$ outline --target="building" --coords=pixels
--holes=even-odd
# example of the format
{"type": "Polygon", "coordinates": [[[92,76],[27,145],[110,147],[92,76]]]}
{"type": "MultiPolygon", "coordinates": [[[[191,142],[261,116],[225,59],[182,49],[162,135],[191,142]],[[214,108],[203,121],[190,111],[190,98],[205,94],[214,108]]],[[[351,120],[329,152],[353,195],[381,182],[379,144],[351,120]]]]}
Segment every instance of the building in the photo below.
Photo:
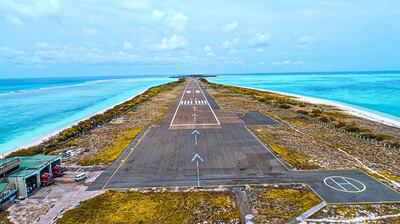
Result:
{"type": "Polygon", "coordinates": [[[55,156],[39,154],[32,156],[23,156],[10,158],[0,159],[0,197],[1,205],[7,201],[18,195],[19,198],[26,198],[32,194],[41,186],[51,183],[53,177],[54,167],[61,166],[62,160],[61,156],[55,156]]]}
{"type": "Polygon", "coordinates": [[[17,196],[18,190],[14,183],[10,183],[5,180],[5,177],[11,173],[15,172],[19,169],[19,165],[21,161],[17,158],[7,158],[5,159],[1,159],[0,162],[0,209],[2,209],[10,204],[15,197],[17,196]]]}

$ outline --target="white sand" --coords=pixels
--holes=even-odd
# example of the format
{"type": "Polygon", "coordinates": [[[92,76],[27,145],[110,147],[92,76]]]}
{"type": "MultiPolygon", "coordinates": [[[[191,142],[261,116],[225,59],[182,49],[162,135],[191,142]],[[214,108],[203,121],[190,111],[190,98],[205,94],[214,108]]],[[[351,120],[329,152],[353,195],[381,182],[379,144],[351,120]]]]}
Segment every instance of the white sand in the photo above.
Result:
{"type": "Polygon", "coordinates": [[[145,91],[140,92],[133,96],[129,98],[119,102],[113,105],[96,112],[93,113],[81,119],[66,125],[46,135],[45,135],[38,139],[30,142],[18,147],[11,149],[11,150],[4,153],[6,155],[18,150],[21,149],[37,145],[50,138],[57,135],[58,134],[62,131],[75,125],[82,121],[86,120],[95,115],[103,113],[108,110],[118,105],[130,100],[139,95],[145,92],[147,90],[143,90],[145,91]]]}
{"type": "MultiPolygon", "coordinates": [[[[235,87],[239,87],[251,89],[262,91],[270,92],[285,95],[295,97],[297,100],[310,103],[313,104],[324,104],[334,106],[340,109],[349,114],[370,120],[388,125],[400,128],[400,120],[397,120],[386,117],[382,115],[378,114],[351,106],[341,103],[329,100],[322,99],[311,97],[300,95],[277,91],[249,87],[243,86],[237,86],[235,87]]],[[[233,85],[227,85],[230,86],[235,86],[233,85]]],[[[226,84],[221,83],[221,84],[226,85],[226,84]]]]}

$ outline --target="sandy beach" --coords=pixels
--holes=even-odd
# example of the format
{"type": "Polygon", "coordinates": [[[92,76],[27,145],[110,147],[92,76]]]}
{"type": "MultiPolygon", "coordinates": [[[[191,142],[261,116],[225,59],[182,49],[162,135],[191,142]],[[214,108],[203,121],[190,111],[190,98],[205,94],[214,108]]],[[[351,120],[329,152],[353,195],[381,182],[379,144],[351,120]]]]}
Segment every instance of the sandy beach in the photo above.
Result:
{"type": "MultiPolygon", "coordinates": [[[[293,94],[285,92],[276,91],[265,89],[256,88],[244,86],[237,86],[235,87],[239,87],[251,89],[270,92],[294,97],[298,100],[314,104],[324,104],[337,107],[338,108],[349,114],[377,122],[396,127],[400,128],[400,120],[397,120],[386,117],[382,115],[378,114],[352,106],[346,105],[346,104],[333,101],[311,97],[295,94],[293,94]]],[[[225,85],[230,86],[234,86],[236,85],[229,85],[221,83],[218,83],[225,85]]]]}
{"type": "Polygon", "coordinates": [[[82,121],[86,120],[95,115],[103,113],[108,110],[118,105],[130,100],[139,95],[145,92],[147,90],[144,90],[129,98],[119,102],[111,106],[105,108],[99,111],[93,113],[83,118],[78,120],[59,128],[56,130],[37,139],[20,146],[12,149],[3,154],[5,155],[5,156],[11,153],[20,149],[21,149],[37,145],[50,138],[54,136],[55,136],[62,131],[75,125],[82,121]]]}

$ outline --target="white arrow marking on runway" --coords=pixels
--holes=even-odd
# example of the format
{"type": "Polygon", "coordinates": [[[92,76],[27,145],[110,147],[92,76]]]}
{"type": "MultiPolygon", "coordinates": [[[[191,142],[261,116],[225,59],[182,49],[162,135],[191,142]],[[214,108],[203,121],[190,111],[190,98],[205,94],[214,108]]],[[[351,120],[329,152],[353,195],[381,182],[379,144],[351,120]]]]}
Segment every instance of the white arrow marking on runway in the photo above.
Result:
{"type": "Polygon", "coordinates": [[[192,133],[193,136],[194,134],[195,141],[195,145],[197,145],[197,135],[200,134],[197,130],[194,130],[192,133]]]}
{"type": "Polygon", "coordinates": [[[197,106],[196,108],[196,106],[192,106],[194,112],[195,111],[196,111],[197,106]]]}
{"type": "Polygon", "coordinates": [[[192,116],[195,123],[196,121],[196,119],[198,115],[194,113],[193,115],[192,113],[192,116]]]}
{"type": "Polygon", "coordinates": [[[200,178],[199,165],[199,161],[202,162],[204,161],[202,157],[201,157],[197,152],[193,158],[192,157],[192,162],[196,160],[196,165],[197,181],[197,186],[200,187],[200,178]]]}

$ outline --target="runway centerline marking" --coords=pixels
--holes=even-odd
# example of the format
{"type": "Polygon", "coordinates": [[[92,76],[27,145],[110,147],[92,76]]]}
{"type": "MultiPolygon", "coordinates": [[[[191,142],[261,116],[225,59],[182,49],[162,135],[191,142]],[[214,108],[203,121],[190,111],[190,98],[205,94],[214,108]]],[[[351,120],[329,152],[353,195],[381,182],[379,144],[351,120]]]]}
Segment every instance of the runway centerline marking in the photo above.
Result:
{"type": "Polygon", "coordinates": [[[178,103],[177,107],[170,123],[170,127],[178,126],[193,125],[220,125],[220,122],[211,106],[210,105],[206,97],[197,80],[189,80],[185,87],[184,92],[181,97],[180,101],[185,101],[182,103],[178,103]],[[181,105],[207,105],[211,112],[216,122],[217,123],[196,123],[197,119],[196,113],[196,115],[192,115],[193,117],[193,122],[195,123],[183,124],[174,124],[174,122],[176,118],[178,112],[181,107],[181,105]],[[193,98],[190,98],[190,101],[186,100],[183,100],[185,96],[185,93],[187,93],[189,92],[193,93],[193,98]],[[196,93],[201,93],[203,99],[205,100],[196,99],[194,95],[195,91],[196,93]]]}
{"type": "Polygon", "coordinates": [[[202,162],[204,161],[202,157],[201,157],[197,152],[193,158],[192,157],[192,162],[195,161],[196,161],[196,166],[197,182],[197,187],[200,187],[200,174],[199,165],[199,161],[202,162]]]}
{"type": "Polygon", "coordinates": [[[332,189],[348,193],[358,193],[362,192],[366,190],[366,186],[361,182],[355,179],[349,177],[337,176],[329,176],[324,179],[324,184],[332,189]],[[354,187],[351,189],[348,186],[354,187]],[[360,186],[355,186],[358,185],[360,186]]]}

